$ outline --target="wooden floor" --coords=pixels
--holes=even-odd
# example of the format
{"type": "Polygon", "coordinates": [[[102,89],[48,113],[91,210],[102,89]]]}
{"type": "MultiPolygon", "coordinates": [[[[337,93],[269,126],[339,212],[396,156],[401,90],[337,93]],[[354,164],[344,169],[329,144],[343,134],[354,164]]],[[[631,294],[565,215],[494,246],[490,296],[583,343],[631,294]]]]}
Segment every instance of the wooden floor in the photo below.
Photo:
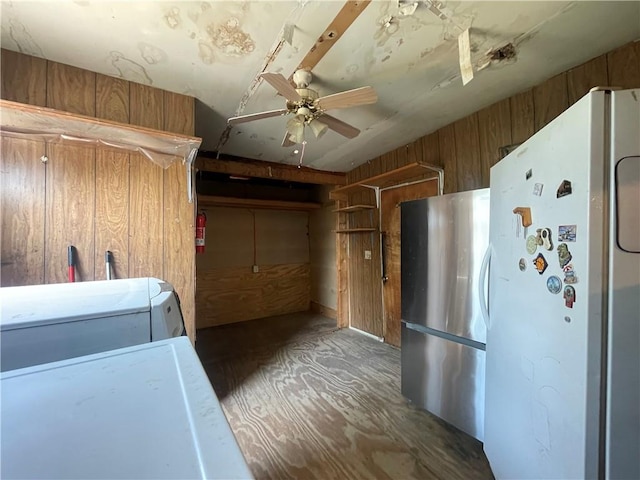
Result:
{"type": "Polygon", "coordinates": [[[435,478],[450,479],[493,478],[479,442],[427,413],[409,405],[400,393],[400,350],[348,329],[336,330],[334,320],[310,313],[302,313],[199,330],[196,348],[252,472],[257,479],[426,479],[435,478]]]}

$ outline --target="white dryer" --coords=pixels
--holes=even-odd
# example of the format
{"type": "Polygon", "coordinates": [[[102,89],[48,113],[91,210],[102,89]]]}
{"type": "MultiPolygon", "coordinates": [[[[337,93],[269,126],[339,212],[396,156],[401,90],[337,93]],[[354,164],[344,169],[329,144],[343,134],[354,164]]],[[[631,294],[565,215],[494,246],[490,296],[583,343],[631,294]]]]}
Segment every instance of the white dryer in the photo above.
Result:
{"type": "Polygon", "coordinates": [[[52,478],[83,479],[247,479],[253,478],[199,359],[187,338],[181,337],[0,373],[0,388],[2,404],[0,411],[0,477],[18,479],[52,478]]]}
{"type": "Polygon", "coordinates": [[[184,335],[185,331],[178,296],[171,285],[159,279],[147,277],[141,278],[0,288],[0,369],[4,371],[36,365],[184,335]]]}

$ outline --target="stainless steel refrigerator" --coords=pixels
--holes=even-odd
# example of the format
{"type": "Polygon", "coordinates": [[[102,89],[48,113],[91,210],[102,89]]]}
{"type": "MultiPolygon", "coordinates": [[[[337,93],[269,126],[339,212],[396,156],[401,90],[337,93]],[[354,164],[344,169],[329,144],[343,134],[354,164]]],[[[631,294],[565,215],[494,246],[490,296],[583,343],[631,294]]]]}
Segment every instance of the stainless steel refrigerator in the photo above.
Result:
{"type": "Polygon", "coordinates": [[[608,92],[598,90],[586,95],[491,169],[491,201],[486,390],[485,438],[484,449],[496,478],[572,479],[585,478],[639,479],[640,471],[640,89],[608,92]]]}
{"type": "Polygon", "coordinates": [[[479,284],[481,266],[489,241],[489,220],[490,202],[489,189],[478,190],[401,203],[401,271],[402,311],[401,378],[402,392],[413,404],[425,409],[478,439],[483,440],[486,328],[480,306],[479,295],[484,295],[484,285],[479,284]]]}

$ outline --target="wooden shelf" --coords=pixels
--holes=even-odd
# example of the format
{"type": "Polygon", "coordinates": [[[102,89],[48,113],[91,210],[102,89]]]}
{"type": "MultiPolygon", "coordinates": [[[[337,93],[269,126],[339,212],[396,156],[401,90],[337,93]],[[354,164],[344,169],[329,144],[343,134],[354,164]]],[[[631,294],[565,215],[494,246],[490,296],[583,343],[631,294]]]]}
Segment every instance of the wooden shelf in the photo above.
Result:
{"type": "Polygon", "coordinates": [[[358,211],[368,210],[372,209],[376,209],[376,207],[372,205],[352,205],[350,206],[349,206],[333,210],[334,214],[336,212],[341,212],[348,213],[358,211]]]}
{"type": "Polygon", "coordinates": [[[390,171],[371,177],[361,180],[355,183],[339,187],[330,192],[330,198],[334,200],[347,200],[348,195],[369,187],[377,187],[382,189],[388,187],[403,183],[426,173],[433,173],[434,177],[437,177],[437,172],[428,169],[433,166],[420,162],[414,162],[390,171]]]}
{"type": "Polygon", "coordinates": [[[289,210],[307,211],[320,208],[322,204],[311,202],[301,202],[274,200],[253,199],[216,196],[198,195],[198,201],[199,207],[213,206],[230,207],[255,208],[260,209],[289,210]]]}
{"type": "Polygon", "coordinates": [[[335,233],[355,233],[374,232],[378,230],[375,228],[351,228],[347,229],[335,230],[335,233]]]}
{"type": "Polygon", "coordinates": [[[165,168],[177,160],[192,163],[202,139],[196,137],[176,134],[62,111],[4,100],[0,100],[0,131],[10,135],[27,135],[31,138],[48,139],[64,139],[99,143],[109,146],[139,152],[165,168]]]}

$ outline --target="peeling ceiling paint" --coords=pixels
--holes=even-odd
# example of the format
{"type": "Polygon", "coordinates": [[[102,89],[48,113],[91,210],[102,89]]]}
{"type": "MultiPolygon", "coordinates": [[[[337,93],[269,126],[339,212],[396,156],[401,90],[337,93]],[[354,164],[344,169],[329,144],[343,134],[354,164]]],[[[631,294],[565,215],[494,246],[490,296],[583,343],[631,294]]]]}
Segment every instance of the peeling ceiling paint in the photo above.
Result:
{"type": "MultiPolygon", "coordinates": [[[[360,129],[362,133],[351,141],[331,131],[318,140],[310,138],[305,150],[304,164],[318,169],[346,171],[380,154],[400,146],[483,107],[532,86],[553,75],[632,40],[640,38],[640,2],[514,2],[422,0],[414,10],[396,1],[378,0],[370,3],[314,68],[312,88],[325,95],[366,85],[374,86],[380,98],[376,104],[328,112],[360,129]],[[469,27],[474,78],[466,87],[461,84],[456,36],[469,27]]],[[[170,2],[158,1],[1,1],[1,47],[197,97],[196,133],[204,138],[203,149],[215,150],[223,135],[229,135],[221,150],[225,154],[297,165],[299,156],[291,154],[296,147],[280,147],[287,117],[264,119],[227,129],[227,117],[284,108],[285,102],[270,85],[257,79],[266,70],[289,77],[342,9],[344,2],[315,0],[285,1],[170,2]]]]}

